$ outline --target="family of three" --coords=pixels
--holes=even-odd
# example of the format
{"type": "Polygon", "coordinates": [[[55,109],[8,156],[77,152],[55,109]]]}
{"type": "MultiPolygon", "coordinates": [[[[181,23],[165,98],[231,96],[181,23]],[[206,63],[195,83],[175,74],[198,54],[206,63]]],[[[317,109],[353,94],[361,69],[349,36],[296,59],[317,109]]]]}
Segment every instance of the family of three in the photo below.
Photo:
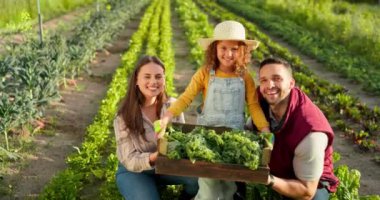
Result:
{"type": "Polygon", "coordinates": [[[244,26],[237,21],[225,21],[216,25],[212,38],[199,39],[199,43],[205,51],[205,58],[204,65],[197,70],[183,94],[177,99],[167,96],[165,92],[165,66],[156,56],[145,56],[140,59],[129,79],[128,90],[114,121],[117,149],[117,155],[119,163],[116,175],[116,180],[119,191],[126,200],[153,200],[160,199],[158,187],[168,185],[183,185],[183,189],[179,199],[218,200],[245,199],[245,184],[199,177],[184,177],[155,174],[155,162],[158,155],[156,134],[153,125],[154,121],[161,120],[161,126],[165,128],[170,121],[184,123],[183,111],[187,108],[198,94],[202,92],[203,102],[198,111],[197,123],[201,125],[224,126],[239,129],[249,128],[258,132],[272,132],[275,136],[275,141],[269,165],[270,169],[267,185],[286,199],[328,199],[330,193],[335,191],[339,181],[333,174],[332,155],[332,145],[334,134],[327,120],[323,114],[301,90],[296,87],[292,74],[291,66],[285,61],[279,58],[267,58],[261,62],[258,76],[260,84],[258,89],[247,69],[252,50],[256,49],[259,44],[256,40],[246,40],[244,26]],[[251,117],[246,121],[244,113],[246,105],[251,117]]]}

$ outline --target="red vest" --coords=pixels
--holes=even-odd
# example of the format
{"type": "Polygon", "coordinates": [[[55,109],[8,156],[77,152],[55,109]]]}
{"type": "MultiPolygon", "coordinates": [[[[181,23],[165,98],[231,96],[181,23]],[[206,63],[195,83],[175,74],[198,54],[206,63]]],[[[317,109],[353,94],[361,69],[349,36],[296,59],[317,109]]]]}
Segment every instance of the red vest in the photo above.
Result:
{"type": "MultiPolygon", "coordinates": [[[[327,189],[331,192],[335,192],[339,182],[338,178],[333,173],[332,155],[333,151],[332,147],[334,135],[333,131],[326,118],[317,106],[298,88],[293,88],[290,93],[290,98],[282,127],[275,133],[275,140],[270,162],[270,170],[272,174],[281,178],[290,179],[296,179],[293,166],[294,151],[299,143],[311,132],[324,132],[328,137],[328,145],[325,150],[324,167],[320,181],[325,181],[329,182],[329,186],[327,189]]],[[[268,120],[269,112],[269,106],[265,101],[259,91],[260,102],[268,120]]]]}

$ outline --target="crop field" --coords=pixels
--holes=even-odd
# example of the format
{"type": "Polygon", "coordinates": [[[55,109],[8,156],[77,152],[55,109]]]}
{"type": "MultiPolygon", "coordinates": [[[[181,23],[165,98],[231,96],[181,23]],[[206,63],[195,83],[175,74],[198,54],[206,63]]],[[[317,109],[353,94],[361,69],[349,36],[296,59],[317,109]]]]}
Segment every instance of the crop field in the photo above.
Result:
{"type": "MultiPolygon", "coordinates": [[[[38,14],[38,1],[32,0],[19,0],[15,1],[11,0],[0,0],[0,29],[2,29],[2,32],[11,32],[20,31],[28,27],[37,22],[38,14]]],[[[48,20],[75,9],[79,7],[85,6],[94,3],[94,0],[79,0],[75,1],[63,0],[42,0],[39,5],[40,10],[43,14],[44,19],[48,20]]]]}
{"type": "MultiPolygon", "coordinates": [[[[143,55],[156,55],[165,63],[166,90],[169,96],[177,97],[181,94],[197,69],[203,65],[204,52],[197,42],[199,38],[211,37],[216,23],[226,20],[234,20],[243,24],[248,38],[260,41],[258,49],[252,52],[252,61],[248,70],[256,81],[257,64],[266,57],[275,56],[283,58],[291,63],[296,83],[322,111],[329,121],[335,133],[334,150],[334,171],[341,183],[336,192],[329,197],[334,200],[380,200],[380,63],[380,2],[367,0],[359,2],[325,0],[321,1],[297,0],[91,0],[70,1],[66,0],[40,0],[44,26],[43,41],[39,39],[38,28],[37,1],[23,1],[0,0],[0,199],[122,199],[116,185],[115,175],[118,163],[113,122],[120,102],[126,94],[129,80],[138,59],[143,55]]],[[[264,185],[247,183],[247,199],[277,199],[264,185]]],[[[182,188],[177,186],[160,187],[161,199],[177,199],[182,188]]],[[[186,123],[195,123],[194,116],[196,105],[192,104],[185,113],[186,123]]]]}

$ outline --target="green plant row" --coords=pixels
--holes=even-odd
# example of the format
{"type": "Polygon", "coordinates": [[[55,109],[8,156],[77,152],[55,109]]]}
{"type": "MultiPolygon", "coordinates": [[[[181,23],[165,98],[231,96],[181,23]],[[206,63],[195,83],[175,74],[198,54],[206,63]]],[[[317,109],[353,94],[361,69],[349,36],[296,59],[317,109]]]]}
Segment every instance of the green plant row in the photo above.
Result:
{"type": "MultiPolygon", "coordinates": [[[[338,72],[347,78],[362,85],[363,90],[379,95],[380,93],[380,75],[379,71],[380,67],[378,61],[380,57],[377,52],[380,50],[380,43],[373,41],[373,38],[362,39],[352,38],[352,41],[335,41],[332,38],[321,33],[327,30],[321,26],[321,31],[309,30],[284,17],[277,14],[272,14],[270,10],[263,9],[256,5],[252,5],[236,0],[231,1],[219,0],[219,3],[234,12],[246,18],[255,22],[276,35],[281,37],[293,45],[297,46],[301,51],[316,58],[319,61],[325,64],[325,66],[334,71],[338,72]],[[356,43],[355,47],[356,51],[348,48],[352,43],[356,43]],[[358,51],[365,51],[369,52],[366,54],[359,54],[358,51]],[[357,44],[361,44],[360,48],[357,44]]],[[[336,35],[341,35],[345,34],[343,29],[333,33],[336,35]]]]}
{"type": "MultiPolygon", "coordinates": [[[[105,98],[102,102],[98,113],[95,118],[93,123],[87,128],[87,133],[86,138],[79,152],[69,157],[68,160],[69,168],[55,177],[50,184],[46,186],[43,193],[41,194],[40,199],[65,199],[66,196],[71,196],[78,197],[78,192],[82,189],[84,181],[88,180],[91,175],[103,177],[102,166],[104,151],[108,143],[112,143],[111,134],[109,128],[111,125],[114,114],[115,116],[117,104],[125,94],[127,85],[126,77],[131,73],[141,51],[143,44],[143,38],[145,37],[147,30],[147,23],[150,19],[151,13],[149,15],[145,15],[139,27],[139,29],[132,37],[129,48],[127,53],[122,56],[122,67],[119,67],[116,71],[105,98]],[[76,174],[79,178],[74,183],[61,185],[62,180],[68,179],[69,174],[76,174]]],[[[127,12],[131,12],[132,9],[136,12],[149,1],[140,1],[140,3],[133,6],[128,6],[127,12]]]]}
{"type": "Polygon", "coordinates": [[[151,55],[157,55],[158,48],[160,37],[159,38],[160,32],[160,24],[161,14],[163,10],[162,5],[163,7],[163,1],[158,1],[158,3],[154,9],[156,12],[152,19],[151,19],[149,27],[149,32],[147,40],[146,54],[151,55]]]}
{"type": "MultiPolygon", "coordinates": [[[[162,60],[165,65],[166,71],[166,79],[167,83],[173,83],[174,62],[174,58],[173,49],[171,45],[172,33],[171,28],[170,17],[171,19],[170,10],[170,0],[156,0],[157,4],[154,8],[154,16],[152,16],[150,21],[149,28],[148,37],[146,46],[151,47],[155,45],[158,50],[155,51],[156,54],[148,54],[148,48],[146,49],[145,54],[154,55],[159,54],[162,60]],[[157,16],[161,19],[159,25],[153,24],[159,22],[156,20],[157,16]],[[158,30],[159,34],[153,32],[158,30]],[[157,29],[152,29],[153,26],[157,29]],[[158,37],[153,39],[152,37],[158,37]]],[[[107,162],[108,164],[105,171],[106,176],[106,180],[101,188],[101,199],[119,199],[119,193],[115,186],[116,181],[115,178],[115,173],[118,160],[113,153],[108,157],[107,162]]],[[[161,191],[163,194],[160,196],[164,199],[173,199],[178,192],[178,188],[172,188],[172,191],[166,190],[161,191]]],[[[175,91],[173,86],[167,86],[167,90],[169,94],[173,95],[175,91]]],[[[116,150],[116,146],[112,143],[111,149],[116,150]]],[[[112,140],[115,140],[114,137],[111,137],[112,140]]]]}
{"type": "MultiPolygon", "coordinates": [[[[254,55],[261,57],[270,55],[270,52],[275,52],[286,59],[292,58],[291,62],[295,59],[287,50],[280,47],[272,42],[271,43],[270,39],[263,34],[258,31],[252,24],[241,18],[231,13],[211,2],[197,1],[197,3],[211,15],[218,20],[224,20],[233,19],[243,23],[246,28],[257,37],[260,37],[260,39],[263,43],[254,55]]],[[[336,195],[331,197],[331,199],[339,199],[346,200],[350,199],[349,195],[354,196],[358,194],[359,184],[355,184],[359,182],[360,176],[352,176],[352,174],[360,174],[360,172],[356,170],[345,170],[342,168],[348,168],[343,165],[335,168],[335,171],[340,179],[344,180],[344,184],[341,185],[338,190],[343,192],[336,193],[336,195]],[[349,192],[349,194],[345,194],[344,192],[349,192]]],[[[248,189],[249,199],[272,199],[274,196],[267,197],[266,195],[273,195],[273,193],[268,192],[266,187],[251,185],[248,189]]],[[[375,199],[379,196],[371,196],[369,197],[364,197],[361,199],[375,199]]],[[[193,9],[192,12],[200,12],[199,10],[197,11],[193,9]]]]}
{"type": "Polygon", "coordinates": [[[159,52],[159,56],[165,64],[166,68],[165,77],[166,75],[166,88],[169,96],[171,96],[176,97],[177,95],[174,84],[174,73],[176,64],[175,61],[175,55],[174,50],[172,44],[173,35],[171,25],[171,1],[169,0],[165,0],[163,9],[161,17],[160,30],[160,45],[158,46],[159,52]]]}
{"type": "Polygon", "coordinates": [[[171,46],[171,41],[172,35],[170,23],[170,5],[165,1],[160,1],[156,9],[155,7],[156,12],[154,17],[151,22],[146,50],[146,55],[153,55],[157,56],[164,62],[166,70],[165,74],[166,78],[166,87],[167,91],[170,96],[176,96],[174,87],[173,82],[173,76],[175,64],[174,59],[174,53],[171,46]]]}
{"type": "Polygon", "coordinates": [[[295,69],[295,77],[299,86],[307,93],[312,96],[314,102],[319,105],[326,115],[331,120],[342,119],[342,114],[346,120],[342,130],[357,143],[366,150],[379,150],[380,147],[377,136],[380,130],[380,110],[377,106],[373,110],[359,102],[359,100],[349,95],[343,87],[339,85],[330,83],[318,77],[303,63],[299,57],[293,55],[286,49],[274,42],[267,36],[257,29],[258,28],[250,22],[234,14],[212,2],[202,2],[198,1],[199,5],[214,17],[221,20],[233,19],[242,22],[249,32],[255,36],[258,40],[262,42],[260,46],[254,54],[254,57],[261,59],[265,57],[273,55],[281,57],[289,61],[295,69]],[[219,13],[225,13],[222,15],[219,13]]]}
{"type": "Polygon", "coordinates": [[[177,5],[175,9],[178,14],[184,28],[188,43],[191,49],[190,54],[190,58],[194,65],[198,67],[202,65],[203,61],[204,53],[203,51],[197,42],[197,39],[204,37],[210,37],[212,34],[212,28],[208,22],[208,17],[204,13],[194,12],[188,12],[193,10],[197,10],[196,6],[193,2],[189,1],[181,1],[175,0],[177,5]]]}
{"type": "MultiPolygon", "coordinates": [[[[164,4],[162,0],[153,0],[150,7],[146,11],[142,20],[139,27],[139,31],[135,32],[132,38],[136,37],[136,40],[140,43],[138,51],[128,51],[126,55],[133,57],[135,53],[141,54],[144,52],[143,45],[145,42],[146,44],[145,54],[156,55],[155,50],[159,44],[160,39],[159,28],[159,17],[163,11],[162,11],[164,4]],[[148,52],[148,48],[152,48],[149,53],[148,52]],[[155,27],[154,29],[151,27],[155,27]]],[[[116,187],[115,175],[117,167],[118,160],[115,154],[116,150],[115,138],[112,136],[108,138],[111,144],[110,147],[111,152],[108,157],[106,167],[103,171],[105,179],[100,189],[100,195],[101,199],[120,199],[121,197],[116,187]]],[[[104,153],[105,158],[109,153],[104,153]]],[[[123,56],[123,60],[128,58],[123,56]]],[[[130,67],[133,69],[134,65],[130,67]]]]}

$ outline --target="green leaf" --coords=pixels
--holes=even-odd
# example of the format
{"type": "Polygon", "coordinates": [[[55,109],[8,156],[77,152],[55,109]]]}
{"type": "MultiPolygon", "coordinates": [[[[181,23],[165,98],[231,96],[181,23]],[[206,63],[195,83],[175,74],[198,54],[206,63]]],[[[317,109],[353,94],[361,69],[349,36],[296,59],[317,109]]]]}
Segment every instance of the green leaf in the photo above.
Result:
{"type": "Polygon", "coordinates": [[[162,129],[161,126],[161,120],[157,120],[153,123],[154,127],[154,131],[157,133],[162,129]]]}

